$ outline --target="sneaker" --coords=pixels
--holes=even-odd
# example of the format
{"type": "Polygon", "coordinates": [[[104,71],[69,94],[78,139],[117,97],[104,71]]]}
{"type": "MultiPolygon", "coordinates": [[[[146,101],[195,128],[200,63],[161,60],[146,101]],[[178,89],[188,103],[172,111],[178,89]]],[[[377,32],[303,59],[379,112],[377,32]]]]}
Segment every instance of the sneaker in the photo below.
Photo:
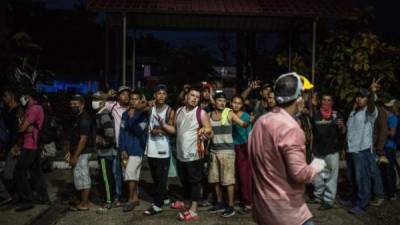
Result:
{"type": "Polygon", "coordinates": [[[154,205],[153,205],[145,211],[144,210],[144,214],[149,216],[158,214],[162,212],[163,211],[162,208],[160,208],[154,205]]]}
{"type": "Polygon", "coordinates": [[[342,206],[346,208],[352,208],[354,205],[353,201],[347,200],[338,200],[338,203],[342,206]]]}
{"type": "Polygon", "coordinates": [[[376,197],[374,198],[370,201],[369,205],[374,206],[379,206],[383,204],[384,200],[384,198],[382,197],[376,197]]]}
{"type": "Polygon", "coordinates": [[[169,199],[165,199],[163,202],[164,206],[169,206],[171,203],[169,199]]]}
{"type": "Polygon", "coordinates": [[[217,203],[216,205],[208,209],[207,211],[211,213],[223,213],[225,210],[224,204],[222,203],[217,203]]]}
{"type": "Polygon", "coordinates": [[[201,207],[208,207],[212,205],[208,200],[203,200],[201,201],[197,204],[201,207]]]}
{"type": "Polygon", "coordinates": [[[322,204],[323,203],[319,198],[313,197],[315,198],[311,198],[307,200],[307,203],[310,204],[322,204]]]}
{"type": "Polygon", "coordinates": [[[197,213],[190,210],[188,210],[184,212],[178,213],[177,218],[178,220],[187,222],[190,221],[194,221],[199,220],[199,217],[197,213]]]}
{"type": "Polygon", "coordinates": [[[238,212],[240,215],[245,215],[251,213],[251,207],[249,206],[242,206],[244,207],[240,207],[240,210],[239,208],[238,212]]]}
{"type": "Polygon", "coordinates": [[[323,203],[318,209],[318,210],[323,211],[325,211],[333,208],[333,205],[328,205],[330,204],[323,203]]]}
{"type": "Polygon", "coordinates": [[[364,213],[365,211],[359,207],[357,206],[354,207],[349,210],[349,213],[356,215],[359,215],[364,213]]]}
{"type": "Polygon", "coordinates": [[[221,217],[227,218],[231,217],[235,215],[235,211],[233,207],[226,207],[225,211],[221,214],[221,217]]]}
{"type": "Polygon", "coordinates": [[[117,198],[115,199],[114,200],[111,204],[112,209],[113,208],[117,208],[122,206],[122,205],[119,199],[117,198]]]}
{"type": "Polygon", "coordinates": [[[35,204],[44,205],[51,205],[51,202],[48,196],[49,195],[46,195],[42,196],[34,196],[34,199],[33,200],[35,204]]]}
{"type": "Polygon", "coordinates": [[[393,201],[397,200],[397,196],[396,195],[389,197],[390,202],[391,201],[393,201]]]}
{"type": "Polygon", "coordinates": [[[0,206],[4,206],[11,203],[12,202],[12,198],[11,197],[0,201],[0,206]]]}
{"type": "Polygon", "coordinates": [[[96,214],[105,214],[112,208],[102,207],[100,209],[99,207],[96,211],[96,214]]]}

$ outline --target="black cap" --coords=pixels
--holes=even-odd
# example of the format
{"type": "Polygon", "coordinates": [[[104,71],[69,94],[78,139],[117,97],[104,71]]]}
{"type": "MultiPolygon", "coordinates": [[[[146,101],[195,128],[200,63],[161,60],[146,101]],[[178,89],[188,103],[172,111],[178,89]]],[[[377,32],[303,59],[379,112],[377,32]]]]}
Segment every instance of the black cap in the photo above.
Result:
{"type": "Polygon", "coordinates": [[[369,96],[369,92],[368,89],[364,88],[360,88],[357,94],[357,96],[364,97],[368,97],[369,96]]]}
{"type": "Polygon", "coordinates": [[[215,100],[219,98],[222,98],[227,99],[226,95],[222,92],[218,93],[217,92],[214,96],[214,98],[215,100]]]}
{"type": "Polygon", "coordinates": [[[72,96],[71,101],[80,101],[81,103],[85,103],[85,98],[81,95],[79,94],[75,94],[77,95],[72,96]]]}
{"type": "Polygon", "coordinates": [[[161,90],[167,91],[167,85],[163,84],[159,84],[155,86],[153,91],[156,92],[160,91],[161,90]]]}

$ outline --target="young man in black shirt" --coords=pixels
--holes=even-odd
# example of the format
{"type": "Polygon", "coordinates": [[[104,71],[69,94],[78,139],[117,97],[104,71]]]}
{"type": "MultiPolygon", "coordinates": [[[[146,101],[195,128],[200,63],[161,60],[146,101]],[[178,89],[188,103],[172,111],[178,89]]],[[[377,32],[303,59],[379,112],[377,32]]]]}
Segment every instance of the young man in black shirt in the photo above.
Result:
{"type": "Polygon", "coordinates": [[[89,160],[93,151],[93,127],[94,127],[92,119],[84,109],[85,101],[82,95],[74,95],[70,102],[71,109],[75,119],[70,136],[70,148],[69,157],[67,157],[69,164],[73,169],[73,175],[75,188],[80,192],[80,202],[76,206],[72,206],[69,210],[76,211],[84,211],[89,210],[89,198],[91,183],[89,171],[89,160]]]}
{"type": "Polygon", "coordinates": [[[339,150],[340,152],[339,139],[340,135],[344,134],[345,130],[344,122],[342,116],[338,114],[338,112],[333,110],[333,96],[327,93],[320,94],[319,106],[315,111],[312,118],[312,125],[314,137],[314,145],[313,152],[316,157],[323,158],[328,166],[319,174],[318,174],[313,183],[314,187],[314,201],[321,204],[318,210],[326,210],[332,208],[336,197],[338,173],[339,167],[339,150]]]}

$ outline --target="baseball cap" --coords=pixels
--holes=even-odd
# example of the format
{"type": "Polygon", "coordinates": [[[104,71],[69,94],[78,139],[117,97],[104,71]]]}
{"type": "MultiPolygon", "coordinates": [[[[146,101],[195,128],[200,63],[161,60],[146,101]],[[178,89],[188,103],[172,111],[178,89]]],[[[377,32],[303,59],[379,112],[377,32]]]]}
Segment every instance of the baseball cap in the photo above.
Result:
{"type": "Polygon", "coordinates": [[[303,89],[303,84],[300,77],[297,73],[293,72],[291,73],[283,74],[279,76],[275,83],[275,87],[274,87],[276,99],[277,103],[281,104],[285,103],[290,102],[297,99],[301,96],[301,92],[303,89]]]}
{"type": "Polygon", "coordinates": [[[86,102],[85,101],[85,99],[82,95],[78,94],[76,94],[72,96],[71,101],[80,101],[82,103],[86,102]]]}
{"type": "Polygon", "coordinates": [[[261,90],[264,90],[268,88],[272,88],[272,85],[270,83],[266,83],[262,86],[261,90]]]}
{"type": "Polygon", "coordinates": [[[131,88],[127,86],[120,86],[118,89],[118,93],[120,93],[124,91],[126,91],[130,92],[131,90],[131,88]]]}
{"type": "Polygon", "coordinates": [[[366,97],[370,96],[369,95],[369,93],[368,89],[364,88],[360,88],[358,92],[357,91],[357,96],[366,97]]]}
{"type": "Polygon", "coordinates": [[[153,91],[156,92],[160,91],[161,90],[167,91],[167,85],[163,84],[159,84],[155,86],[153,91]]]}
{"type": "Polygon", "coordinates": [[[385,106],[388,107],[393,107],[395,104],[397,100],[395,99],[391,99],[389,102],[385,103],[385,106]]]}
{"type": "Polygon", "coordinates": [[[214,95],[214,99],[222,98],[227,99],[226,95],[222,92],[219,92],[214,95]]]}
{"type": "Polygon", "coordinates": [[[94,101],[95,100],[104,101],[108,99],[108,95],[106,93],[99,91],[95,92],[92,96],[94,101]]]}

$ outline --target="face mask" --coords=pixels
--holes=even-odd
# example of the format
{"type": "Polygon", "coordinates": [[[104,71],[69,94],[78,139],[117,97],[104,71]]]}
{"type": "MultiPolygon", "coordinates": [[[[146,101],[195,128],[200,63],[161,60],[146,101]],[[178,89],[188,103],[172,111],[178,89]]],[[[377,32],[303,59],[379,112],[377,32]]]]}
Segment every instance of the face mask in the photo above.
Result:
{"type": "Polygon", "coordinates": [[[100,107],[100,101],[92,101],[92,107],[94,110],[98,110],[100,107]]]}
{"type": "Polygon", "coordinates": [[[24,97],[26,96],[22,96],[20,99],[20,101],[22,105],[22,106],[26,106],[28,102],[26,98],[24,97]]]}
{"type": "Polygon", "coordinates": [[[78,107],[73,107],[72,106],[71,111],[73,115],[78,115],[80,112],[80,108],[78,107]]]}

